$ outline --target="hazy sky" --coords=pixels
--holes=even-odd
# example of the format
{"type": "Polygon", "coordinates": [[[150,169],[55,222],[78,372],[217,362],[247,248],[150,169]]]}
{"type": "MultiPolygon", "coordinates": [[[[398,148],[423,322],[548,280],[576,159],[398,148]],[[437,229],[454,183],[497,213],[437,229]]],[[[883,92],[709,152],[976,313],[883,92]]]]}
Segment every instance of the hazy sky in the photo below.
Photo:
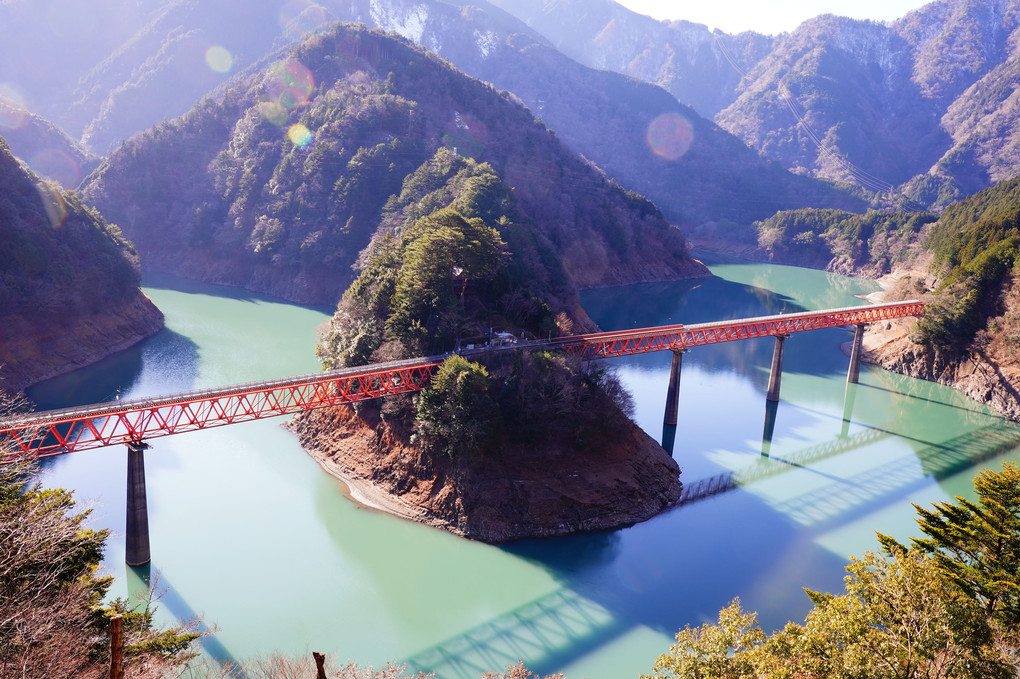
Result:
{"type": "Polygon", "coordinates": [[[717,28],[728,33],[736,33],[746,30],[754,30],[761,33],[772,34],[793,30],[804,20],[826,13],[885,22],[897,19],[912,10],[928,4],[931,0],[615,0],[634,11],[661,19],[683,19],[708,25],[710,29],[717,28]]]}

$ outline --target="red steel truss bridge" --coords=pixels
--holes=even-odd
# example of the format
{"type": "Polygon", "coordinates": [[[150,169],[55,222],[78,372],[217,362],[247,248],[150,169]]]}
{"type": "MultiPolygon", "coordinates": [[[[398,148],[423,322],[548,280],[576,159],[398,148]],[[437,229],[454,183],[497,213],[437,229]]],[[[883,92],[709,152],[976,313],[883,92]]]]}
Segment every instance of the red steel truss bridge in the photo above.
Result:
{"type": "Polygon", "coordinates": [[[769,336],[784,336],[798,332],[844,326],[854,326],[898,318],[924,315],[924,302],[910,301],[769,316],[692,325],[677,325],[590,334],[555,339],[549,344],[587,359],[607,358],[666,350],[681,351],[704,345],[769,336]]]}
{"type": "MultiPolygon", "coordinates": [[[[446,358],[442,355],[328,371],[290,378],[158,397],[123,401],[34,413],[0,421],[0,447],[3,463],[23,457],[43,457],[119,444],[139,444],[147,439],[237,423],[421,390],[446,358]]],[[[919,300],[690,325],[676,325],[580,335],[461,352],[466,356],[479,356],[489,352],[516,349],[565,351],[589,360],[668,350],[678,352],[702,345],[770,336],[781,338],[792,333],[843,326],[857,326],[897,318],[923,315],[924,305],[919,300]]]]}

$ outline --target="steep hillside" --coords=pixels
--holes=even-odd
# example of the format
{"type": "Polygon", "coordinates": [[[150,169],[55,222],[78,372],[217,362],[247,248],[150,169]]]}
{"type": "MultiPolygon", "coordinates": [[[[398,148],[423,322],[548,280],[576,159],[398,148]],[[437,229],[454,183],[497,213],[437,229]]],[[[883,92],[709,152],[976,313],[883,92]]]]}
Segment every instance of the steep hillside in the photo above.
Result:
{"type": "Polygon", "coordinates": [[[777,261],[799,260],[850,273],[885,274],[886,291],[878,296],[886,301],[922,298],[927,304],[924,317],[871,325],[865,341],[871,360],[890,370],[950,385],[1020,422],[1020,282],[1016,275],[1020,245],[1020,178],[1000,183],[948,207],[942,214],[876,212],[859,215],[830,210],[802,210],[780,213],[757,224],[761,250],[777,261]]]}
{"type": "Polygon", "coordinates": [[[729,222],[743,226],[781,210],[809,206],[863,210],[867,205],[865,198],[833,185],[789,173],[775,163],[768,162],[733,136],[678,102],[663,89],[625,76],[583,67],[553,49],[519,36],[512,36],[484,60],[471,68],[475,74],[519,95],[572,148],[592,160],[624,186],[644,194],[662,209],[668,218],[686,229],[708,223],[729,222]]]}
{"type": "Polygon", "coordinates": [[[1020,246],[1020,180],[1015,179],[997,185],[946,209],[923,243],[933,260],[925,282],[909,275],[888,292],[891,297],[915,296],[932,280],[936,288],[930,296],[925,318],[912,329],[894,325],[873,335],[867,343],[872,360],[889,369],[952,386],[1020,422],[1020,282],[1016,275],[1017,253],[1020,246]]]}
{"type": "Polygon", "coordinates": [[[66,189],[75,189],[82,179],[99,165],[101,159],[83,148],[56,126],[42,118],[0,97],[0,130],[14,155],[23,160],[36,175],[57,182],[66,189]]]}
{"type": "Polygon", "coordinates": [[[226,91],[220,101],[205,100],[184,116],[140,135],[116,150],[83,188],[83,194],[134,239],[147,266],[205,280],[239,285],[304,302],[334,303],[353,278],[351,266],[378,228],[387,198],[400,192],[403,179],[444,147],[489,164],[510,187],[525,219],[532,221],[559,257],[573,285],[587,286],[698,275],[707,271],[688,257],[682,237],[650,202],[609,182],[602,174],[567,149],[512,96],[462,74],[432,54],[401,39],[349,24],[321,32],[226,91]]]}
{"type": "Polygon", "coordinates": [[[1020,4],[1013,0],[940,0],[912,13],[890,26],[821,16],[776,41],[775,49],[750,72],[738,100],[717,117],[718,123],[787,167],[803,167],[818,175],[852,180],[877,189],[904,184],[905,195],[921,204],[941,208],[953,200],[1015,175],[1020,167],[1013,132],[1017,106],[1010,100],[1016,71],[1016,33],[1020,19],[1020,4]]]}
{"type": "Polygon", "coordinates": [[[780,212],[756,224],[760,254],[770,261],[829,270],[850,275],[882,276],[908,264],[917,258],[921,249],[920,237],[926,226],[936,220],[936,215],[928,213],[899,213],[870,210],[863,215],[835,210],[802,210],[780,212]]]}
{"type": "MultiPolygon", "coordinates": [[[[262,1],[242,5],[224,0],[199,3],[147,1],[139,5],[137,30],[86,72],[91,46],[78,39],[68,41],[67,50],[82,52],[71,109],[54,101],[44,106],[58,91],[41,91],[28,72],[23,87],[32,91],[40,106],[93,148],[105,150],[131,134],[186,111],[211,88],[260,61],[270,51],[304,32],[335,20],[357,21],[398,33],[453,62],[462,71],[515,93],[573,149],[594,161],[621,184],[653,199],[671,221],[683,225],[725,221],[745,226],[778,210],[810,206],[862,210],[866,202],[830,186],[791,176],[759,156],[659,88],[602,70],[585,67],[562,54],[520,21],[491,5],[457,0],[325,0],[298,11],[279,13],[276,5],[262,1]]],[[[708,56],[685,53],[668,70],[678,82],[713,88],[724,80],[735,86],[740,77],[726,59],[750,60],[741,54],[763,50],[756,37],[726,38],[726,57],[703,27],[690,26],[691,36],[677,38],[661,49],[676,54],[696,33],[708,56]],[[693,78],[686,66],[688,57],[704,65],[704,74],[693,78]]],[[[101,14],[111,9],[102,3],[93,10],[101,14]]],[[[0,18],[12,9],[0,4],[0,18]]]]}
{"type": "Polygon", "coordinates": [[[804,23],[795,31],[772,38],[751,35],[729,36],[683,22],[656,22],[632,13],[607,0],[598,3],[495,0],[577,60],[663,85],[674,95],[705,112],[712,107],[699,102],[720,101],[713,120],[766,157],[795,172],[856,183],[872,191],[897,196],[895,204],[936,209],[1019,173],[1020,157],[1016,135],[1018,110],[1013,94],[1020,65],[1017,52],[1020,5],[1017,0],[936,0],[888,26],[824,15],[804,23]],[[736,75],[730,78],[713,70],[725,61],[736,75]],[[675,83],[681,79],[676,73],[691,81],[684,90],[675,83]]]}
{"type": "Polygon", "coordinates": [[[836,179],[858,182],[872,190],[888,191],[936,163],[949,141],[945,133],[931,123],[937,110],[922,94],[919,86],[912,81],[913,55],[907,42],[880,24],[829,16],[808,21],[794,32],[780,37],[770,55],[749,72],[738,99],[716,117],[719,124],[784,166],[836,179]]]}
{"type": "Polygon", "coordinates": [[[162,326],[162,314],[140,293],[136,253],[117,228],[108,224],[94,211],[82,205],[75,193],[65,193],[27,173],[10,152],[6,142],[0,139],[0,241],[4,244],[0,251],[0,374],[5,388],[18,389],[47,377],[84,365],[132,344],[157,331],[162,326]]]}
{"type": "Polygon", "coordinates": [[[469,349],[494,337],[511,338],[513,344],[592,326],[577,306],[566,275],[534,226],[523,219],[512,192],[489,167],[442,150],[405,180],[400,192],[387,203],[385,220],[390,228],[371,243],[360,275],[345,293],[316,351],[326,369],[468,348],[467,356],[451,354],[423,392],[297,416],[290,426],[319,463],[351,486],[353,495],[383,509],[478,539],[494,542],[621,526],[649,518],[679,496],[677,463],[626,416],[633,405],[613,373],[559,353],[469,349]]]}
{"type": "Polygon", "coordinates": [[[685,21],[661,22],[631,11],[611,0],[568,0],[552,3],[541,0],[489,0],[492,4],[519,18],[550,41],[562,53],[583,64],[599,70],[610,70],[661,86],[682,102],[709,119],[734,101],[743,74],[768,54],[774,38],[751,32],[734,35],[711,31],[704,25],[685,21]]]}

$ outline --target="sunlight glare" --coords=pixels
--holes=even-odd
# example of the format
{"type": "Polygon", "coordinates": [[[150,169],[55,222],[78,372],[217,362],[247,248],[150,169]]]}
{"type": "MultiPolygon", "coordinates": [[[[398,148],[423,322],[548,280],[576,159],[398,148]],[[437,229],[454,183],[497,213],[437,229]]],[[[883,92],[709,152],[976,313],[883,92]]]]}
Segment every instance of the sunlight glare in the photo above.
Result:
{"type": "Polygon", "coordinates": [[[694,130],[690,122],[680,115],[675,113],[664,113],[653,120],[647,128],[646,141],[652,152],[661,157],[668,160],[676,160],[682,157],[689,149],[694,139],[694,130]]]}
{"type": "Polygon", "coordinates": [[[224,46],[215,45],[206,49],[205,56],[205,60],[210,69],[221,74],[229,72],[233,65],[233,56],[224,46]]]}
{"type": "Polygon", "coordinates": [[[266,80],[266,90],[272,100],[289,109],[296,108],[307,102],[314,88],[314,76],[308,68],[296,60],[277,61],[271,68],[266,80]]]}
{"type": "Polygon", "coordinates": [[[277,126],[282,126],[286,124],[288,117],[288,112],[286,108],[276,101],[261,102],[258,106],[259,112],[266,121],[277,126]]]}
{"type": "Polygon", "coordinates": [[[51,224],[52,228],[59,228],[63,223],[67,215],[67,208],[61,191],[51,184],[47,182],[37,182],[36,187],[51,224]]]}
{"type": "Polygon", "coordinates": [[[291,126],[288,130],[288,137],[296,147],[303,148],[311,144],[314,138],[312,132],[304,125],[299,123],[291,126]]]}
{"type": "Polygon", "coordinates": [[[327,10],[320,5],[309,0],[290,0],[279,10],[279,23],[284,33],[288,38],[295,39],[299,38],[305,34],[330,23],[331,18],[327,10]]]}
{"type": "Polygon", "coordinates": [[[20,94],[13,86],[6,83],[0,83],[0,129],[16,129],[25,123],[28,115],[23,98],[20,94]]]}

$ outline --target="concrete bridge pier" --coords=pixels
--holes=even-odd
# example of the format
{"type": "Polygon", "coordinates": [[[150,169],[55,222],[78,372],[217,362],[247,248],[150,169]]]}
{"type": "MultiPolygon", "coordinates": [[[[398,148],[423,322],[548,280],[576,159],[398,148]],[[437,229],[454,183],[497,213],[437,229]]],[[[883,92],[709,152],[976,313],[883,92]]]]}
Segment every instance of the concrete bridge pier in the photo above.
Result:
{"type": "Polygon", "coordinates": [[[150,562],[150,552],[144,465],[144,451],[150,446],[142,441],[128,442],[126,533],[126,563],[130,566],[141,566],[150,562]]]}
{"type": "Polygon", "coordinates": [[[851,352],[850,363],[848,371],[847,380],[847,384],[857,384],[859,380],[861,358],[863,341],[863,337],[865,329],[865,324],[857,324],[851,352]]]}
{"type": "Polygon", "coordinates": [[[766,400],[765,409],[765,416],[763,429],[761,455],[764,457],[769,457],[771,445],[773,438],[778,408],[778,400],[766,400]]]}
{"type": "Polygon", "coordinates": [[[674,451],[677,426],[673,425],[664,424],[661,441],[661,445],[664,450],[672,456],[674,451]]]}
{"type": "Polygon", "coordinates": [[[856,382],[848,383],[845,390],[840,437],[842,439],[847,438],[852,417],[853,410],[857,392],[859,386],[856,382]]]}
{"type": "Polygon", "coordinates": [[[770,376],[766,399],[768,401],[777,402],[779,399],[783,358],[786,335],[779,334],[775,336],[775,344],[770,376]]]}
{"type": "Polygon", "coordinates": [[[682,357],[686,350],[682,349],[675,349],[671,351],[673,353],[663,422],[665,427],[671,425],[675,427],[678,421],[679,399],[679,393],[682,363],[682,357]]]}

